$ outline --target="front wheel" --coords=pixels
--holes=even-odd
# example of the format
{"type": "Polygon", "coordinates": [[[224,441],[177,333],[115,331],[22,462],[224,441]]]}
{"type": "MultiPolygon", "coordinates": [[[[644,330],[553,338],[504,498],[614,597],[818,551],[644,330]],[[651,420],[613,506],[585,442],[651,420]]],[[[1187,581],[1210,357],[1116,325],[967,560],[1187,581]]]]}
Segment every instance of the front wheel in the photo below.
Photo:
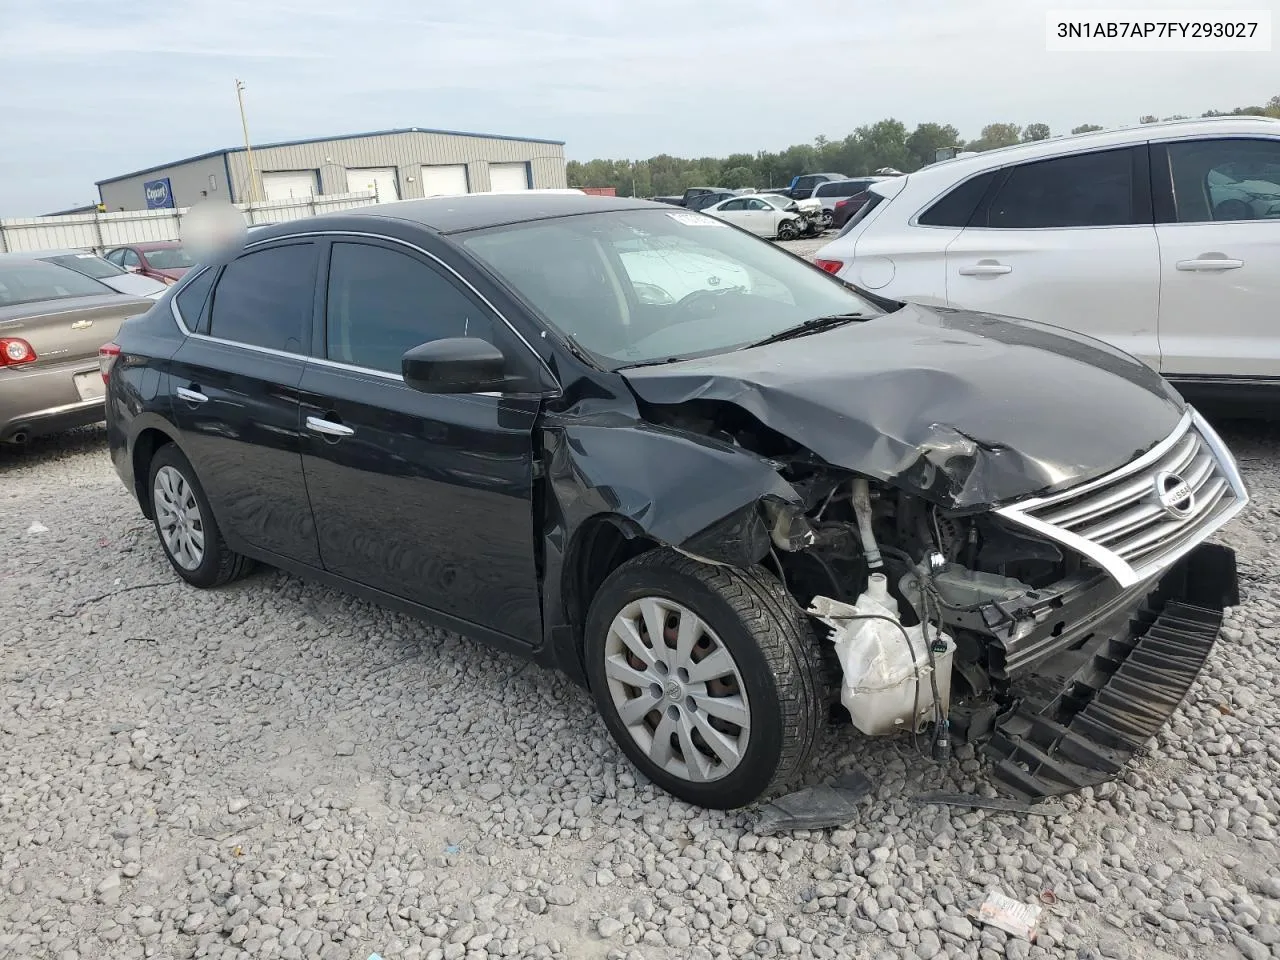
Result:
{"type": "Polygon", "coordinates": [[[798,236],[798,231],[794,221],[786,221],[779,225],[777,239],[786,241],[793,240],[798,236]]]}
{"type": "Polygon", "coordinates": [[[612,736],[635,765],[656,784],[686,802],[727,810],[747,804],[794,778],[811,756],[824,719],[823,669],[816,637],[806,618],[776,579],[759,568],[745,569],[708,565],[664,549],[627,561],[606,580],[593,601],[586,626],[586,665],[592,696],[612,736]]]}

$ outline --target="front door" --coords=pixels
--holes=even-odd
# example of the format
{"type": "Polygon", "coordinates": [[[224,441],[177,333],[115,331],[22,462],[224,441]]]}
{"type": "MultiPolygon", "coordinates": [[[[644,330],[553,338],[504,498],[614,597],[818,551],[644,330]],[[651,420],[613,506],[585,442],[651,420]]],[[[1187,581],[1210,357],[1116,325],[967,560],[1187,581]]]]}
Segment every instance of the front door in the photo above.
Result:
{"type": "Polygon", "coordinates": [[[308,365],[301,384],[305,443],[304,468],[325,569],[348,579],[531,644],[541,636],[538,580],[534,557],[532,432],[540,402],[534,397],[424,394],[406,385],[400,376],[401,356],[409,348],[437,338],[479,336],[507,350],[502,323],[446,270],[416,251],[392,243],[340,241],[329,248],[325,318],[314,362],[308,365]]]}
{"type": "Polygon", "coordinates": [[[198,332],[186,339],[170,363],[171,407],[183,450],[191,462],[225,534],[259,550],[318,567],[319,553],[302,471],[298,389],[310,345],[320,244],[313,242],[283,242],[242,255],[227,266],[207,299],[209,270],[197,278],[175,298],[185,324],[198,332]]]}
{"type": "Polygon", "coordinates": [[[1160,340],[1164,374],[1194,393],[1240,380],[1261,381],[1264,386],[1280,386],[1280,339],[1277,335],[1277,306],[1280,302],[1280,139],[1243,138],[1184,141],[1154,146],[1153,159],[1161,222],[1156,227],[1161,263],[1160,340]]]}
{"type": "Polygon", "coordinates": [[[1107,341],[1158,369],[1161,355],[1157,334],[1160,292],[1159,252],[1152,217],[1145,147],[1094,152],[1025,163],[1008,170],[988,203],[976,210],[972,221],[946,248],[946,300],[955,306],[1050,323],[1107,341]]]}

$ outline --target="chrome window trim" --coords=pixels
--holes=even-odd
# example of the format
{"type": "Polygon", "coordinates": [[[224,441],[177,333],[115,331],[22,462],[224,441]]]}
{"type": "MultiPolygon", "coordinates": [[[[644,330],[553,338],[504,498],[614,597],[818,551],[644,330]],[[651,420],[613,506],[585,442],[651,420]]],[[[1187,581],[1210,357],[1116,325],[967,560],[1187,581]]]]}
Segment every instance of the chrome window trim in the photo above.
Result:
{"type": "Polygon", "coordinates": [[[1246,508],[1250,498],[1233,456],[1214,429],[1197,410],[1188,406],[1176,429],[1157,446],[1132,462],[1093,481],[1049,496],[1029,499],[997,510],[997,514],[1022,527],[1036,532],[1083,555],[1109,574],[1123,589],[1153,578],[1201,544],[1246,508]],[[1185,437],[1194,426],[1217,462],[1217,466],[1234,494],[1235,502],[1212,521],[1196,530],[1198,535],[1178,548],[1136,568],[1108,548],[1031,516],[1027,512],[1075,497],[1132,475],[1157,462],[1185,437]]]}
{"type": "MultiPolygon", "coordinates": [[[[531,353],[559,388],[559,382],[548,364],[504,314],[463,276],[433,253],[409,241],[370,232],[326,230],[300,232],[254,241],[246,244],[243,253],[256,247],[281,241],[310,238],[354,237],[398,244],[418,252],[443,268],[484,304],[531,353]]],[[[170,299],[171,313],[180,331],[184,336],[209,342],[222,344],[289,359],[297,359],[310,363],[370,374],[389,380],[403,382],[403,377],[399,374],[297,353],[277,350],[195,332],[187,326],[177,306],[177,297],[189,282],[215,267],[207,266],[194,274],[186,277],[170,299]]],[[[502,396],[498,393],[469,395],[502,396]]]]}

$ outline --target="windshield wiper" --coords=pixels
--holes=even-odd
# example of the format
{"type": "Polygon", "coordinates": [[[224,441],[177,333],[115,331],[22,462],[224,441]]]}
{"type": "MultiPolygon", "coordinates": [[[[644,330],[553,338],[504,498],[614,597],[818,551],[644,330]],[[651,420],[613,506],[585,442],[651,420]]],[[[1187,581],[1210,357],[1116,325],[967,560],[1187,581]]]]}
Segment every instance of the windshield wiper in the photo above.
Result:
{"type": "Polygon", "coordinates": [[[748,349],[796,338],[840,326],[858,320],[872,319],[871,315],[860,313],[843,313],[814,318],[784,329],[753,343],[742,349],[748,349]]]}
{"type": "Polygon", "coordinates": [[[658,365],[672,364],[684,361],[691,358],[677,356],[669,356],[671,357],[661,358],[633,363],[625,364],[617,369],[621,370],[658,365]]]}

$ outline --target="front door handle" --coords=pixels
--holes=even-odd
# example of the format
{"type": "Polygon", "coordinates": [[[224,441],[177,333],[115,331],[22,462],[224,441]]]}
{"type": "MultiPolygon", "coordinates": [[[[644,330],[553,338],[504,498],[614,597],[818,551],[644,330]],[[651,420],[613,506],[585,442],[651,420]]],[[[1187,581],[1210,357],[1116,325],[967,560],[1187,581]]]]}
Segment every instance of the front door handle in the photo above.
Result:
{"type": "Polygon", "coordinates": [[[183,400],[193,404],[202,404],[208,401],[208,397],[199,391],[193,384],[192,388],[182,387],[177,387],[176,392],[177,396],[183,400]]]}
{"type": "Polygon", "coordinates": [[[959,268],[959,274],[963,276],[992,276],[1008,274],[1014,269],[1010,266],[993,261],[982,261],[976,264],[959,268]]]}
{"type": "Polygon", "coordinates": [[[1242,260],[1223,257],[1203,256],[1200,258],[1178,261],[1175,268],[1180,271],[1221,271],[1241,268],[1245,264],[1242,260]]]}
{"type": "Polygon", "coordinates": [[[306,420],[307,429],[327,437],[340,438],[354,435],[354,429],[340,423],[319,417],[308,416],[306,420]]]}

